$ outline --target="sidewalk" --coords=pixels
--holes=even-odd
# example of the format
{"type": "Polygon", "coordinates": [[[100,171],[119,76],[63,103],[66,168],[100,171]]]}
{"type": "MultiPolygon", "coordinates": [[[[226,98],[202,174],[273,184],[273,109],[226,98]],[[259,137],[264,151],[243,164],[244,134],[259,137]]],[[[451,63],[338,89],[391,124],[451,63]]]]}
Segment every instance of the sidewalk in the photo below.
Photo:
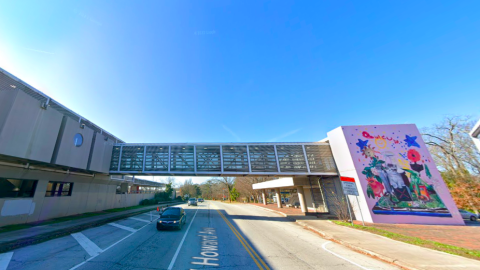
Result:
{"type": "MultiPolygon", "coordinates": [[[[183,202],[170,202],[161,204],[147,206],[140,208],[105,214],[57,223],[45,225],[41,225],[25,229],[22,229],[8,232],[0,233],[0,254],[11,250],[45,241],[67,235],[84,230],[88,228],[99,226],[111,222],[153,210],[155,210],[159,206],[179,204],[183,202]]],[[[156,218],[156,215],[152,213],[152,218],[156,218]]]]}
{"type": "Polygon", "coordinates": [[[399,266],[406,269],[480,269],[480,261],[466,258],[401,242],[378,235],[351,228],[338,225],[326,220],[322,220],[311,217],[306,217],[287,215],[283,213],[283,209],[271,209],[255,204],[255,206],[263,208],[268,211],[274,211],[311,230],[315,231],[326,239],[339,243],[361,253],[367,254],[382,260],[399,266]]]}

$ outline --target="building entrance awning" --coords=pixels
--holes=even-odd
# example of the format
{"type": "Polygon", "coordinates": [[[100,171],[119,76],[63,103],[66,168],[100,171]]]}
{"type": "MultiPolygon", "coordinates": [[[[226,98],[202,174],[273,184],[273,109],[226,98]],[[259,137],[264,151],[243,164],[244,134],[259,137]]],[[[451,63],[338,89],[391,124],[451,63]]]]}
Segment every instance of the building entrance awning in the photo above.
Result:
{"type": "Polygon", "coordinates": [[[285,177],[287,178],[282,178],[274,180],[272,180],[260,183],[254,184],[252,186],[254,190],[270,189],[281,188],[291,188],[301,186],[310,186],[310,184],[308,180],[308,177],[294,177],[296,178],[289,177],[285,177]]]}

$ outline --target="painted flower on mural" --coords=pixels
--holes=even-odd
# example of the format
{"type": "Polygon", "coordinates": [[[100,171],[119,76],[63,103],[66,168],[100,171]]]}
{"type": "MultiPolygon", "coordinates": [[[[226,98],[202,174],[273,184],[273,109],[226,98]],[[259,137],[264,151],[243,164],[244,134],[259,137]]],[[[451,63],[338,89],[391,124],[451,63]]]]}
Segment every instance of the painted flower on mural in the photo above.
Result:
{"type": "Polygon", "coordinates": [[[371,158],[375,157],[375,151],[373,146],[373,148],[369,146],[365,146],[367,147],[364,147],[362,151],[362,155],[367,158],[371,158]]]}
{"type": "Polygon", "coordinates": [[[419,161],[420,161],[421,157],[421,156],[418,151],[414,150],[415,149],[412,149],[408,150],[407,156],[409,160],[415,163],[419,161]]]}
{"type": "Polygon", "coordinates": [[[370,196],[373,198],[378,197],[382,197],[384,193],[384,185],[376,180],[375,178],[369,177],[371,178],[367,178],[368,183],[367,194],[370,198],[370,196]]]}

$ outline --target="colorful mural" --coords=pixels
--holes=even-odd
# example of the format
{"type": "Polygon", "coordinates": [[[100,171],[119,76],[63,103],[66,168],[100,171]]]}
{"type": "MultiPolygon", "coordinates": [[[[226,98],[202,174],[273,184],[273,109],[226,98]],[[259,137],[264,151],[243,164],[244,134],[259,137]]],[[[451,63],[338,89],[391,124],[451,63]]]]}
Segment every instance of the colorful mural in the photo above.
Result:
{"type": "Polygon", "coordinates": [[[366,199],[372,214],[372,218],[380,216],[416,216],[450,218],[452,214],[449,208],[457,211],[449,192],[440,175],[415,125],[389,125],[387,126],[364,126],[342,127],[366,199]]]}

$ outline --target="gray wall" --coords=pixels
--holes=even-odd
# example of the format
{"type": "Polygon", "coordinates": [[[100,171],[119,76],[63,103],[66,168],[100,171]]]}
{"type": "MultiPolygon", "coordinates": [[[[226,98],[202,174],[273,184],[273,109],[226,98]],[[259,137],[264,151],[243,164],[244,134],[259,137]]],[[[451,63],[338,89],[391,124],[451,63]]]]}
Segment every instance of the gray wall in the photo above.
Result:
{"type": "Polygon", "coordinates": [[[113,146],[115,142],[109,138],[106,142],[105,140],[105,136],[101,134],[96,133],[93,151],[89,168],[86,168],[89,170],[107,173],[109,173],[110,161],[112,154],[113,146]]]}
{"type": "Polygon", "coordinates": [[[105,136],[96,132],[87,126],[82,129],[79,122],[50,106],[46,110],[41,108],[42,102],[23,91],[24,86],[0,73],[0,155],[3,155],[48,163],[97,172],[108,173],[114,143],[112,139],[104,140],[105,136]],[[74,136],[78,133],[83,135],[83,145],[77,148],[74,144],[74,136]],[[9,85],[17,85],[17,88],[13,88],[9,85]],[[97,138],[93,142],[94,132],[97,138]]]}
{"type": "Polygon", "coordinates": [[[0,198],[0,226],[32,222],[59,217],[78,214],[88,212],[94,212],[108,209],[132,206],[138,205],[141,200],[154,198],[154,194],[116,194],[116,187],[119,181],[115,180],[111,180],[108,176],[102,175],[92,177],[73,175],[35,170],[2,166],[0,165],[1,177],[21,179],[38,180],[36,191],[33,198],[0,198]],[[56,197],[45,197],[47,185],[49,181],[73,182],[72,196],[56,197]]]}
{"type": "Polygon", "coordinates": [[[87,169],[87,165],[94,131],[88,127],[81,128],[79,123],[70,118],[66,118],[66,122],[62,132],[62,136],[59,138],[59,142],[58,153],[54,154],[53,162],[56,164],[71,167],[83,169],[87,169]],[[83,143],[80,147],[74,146],[74,137],[77,133],[83,135],[83,143]]]}
{"type": "MultiPolygon", "coordinates": [[[[22,91],[15,90],[16,93],[14,101],[11,94],[7,99],[0,101],[0,107],[4,106],[6,102],[12,102],[9,112],[1,111],[1,118],[5,119],[0,132],[0,153],[6,155],[35,160],[46,162],[50,162],[63,115],[54,110],[44,110],[40,108],[41,102],[29,96],[22,91]]],[[[0,91],[0,97],[6,92],[10,91],[0,91]]]]}

